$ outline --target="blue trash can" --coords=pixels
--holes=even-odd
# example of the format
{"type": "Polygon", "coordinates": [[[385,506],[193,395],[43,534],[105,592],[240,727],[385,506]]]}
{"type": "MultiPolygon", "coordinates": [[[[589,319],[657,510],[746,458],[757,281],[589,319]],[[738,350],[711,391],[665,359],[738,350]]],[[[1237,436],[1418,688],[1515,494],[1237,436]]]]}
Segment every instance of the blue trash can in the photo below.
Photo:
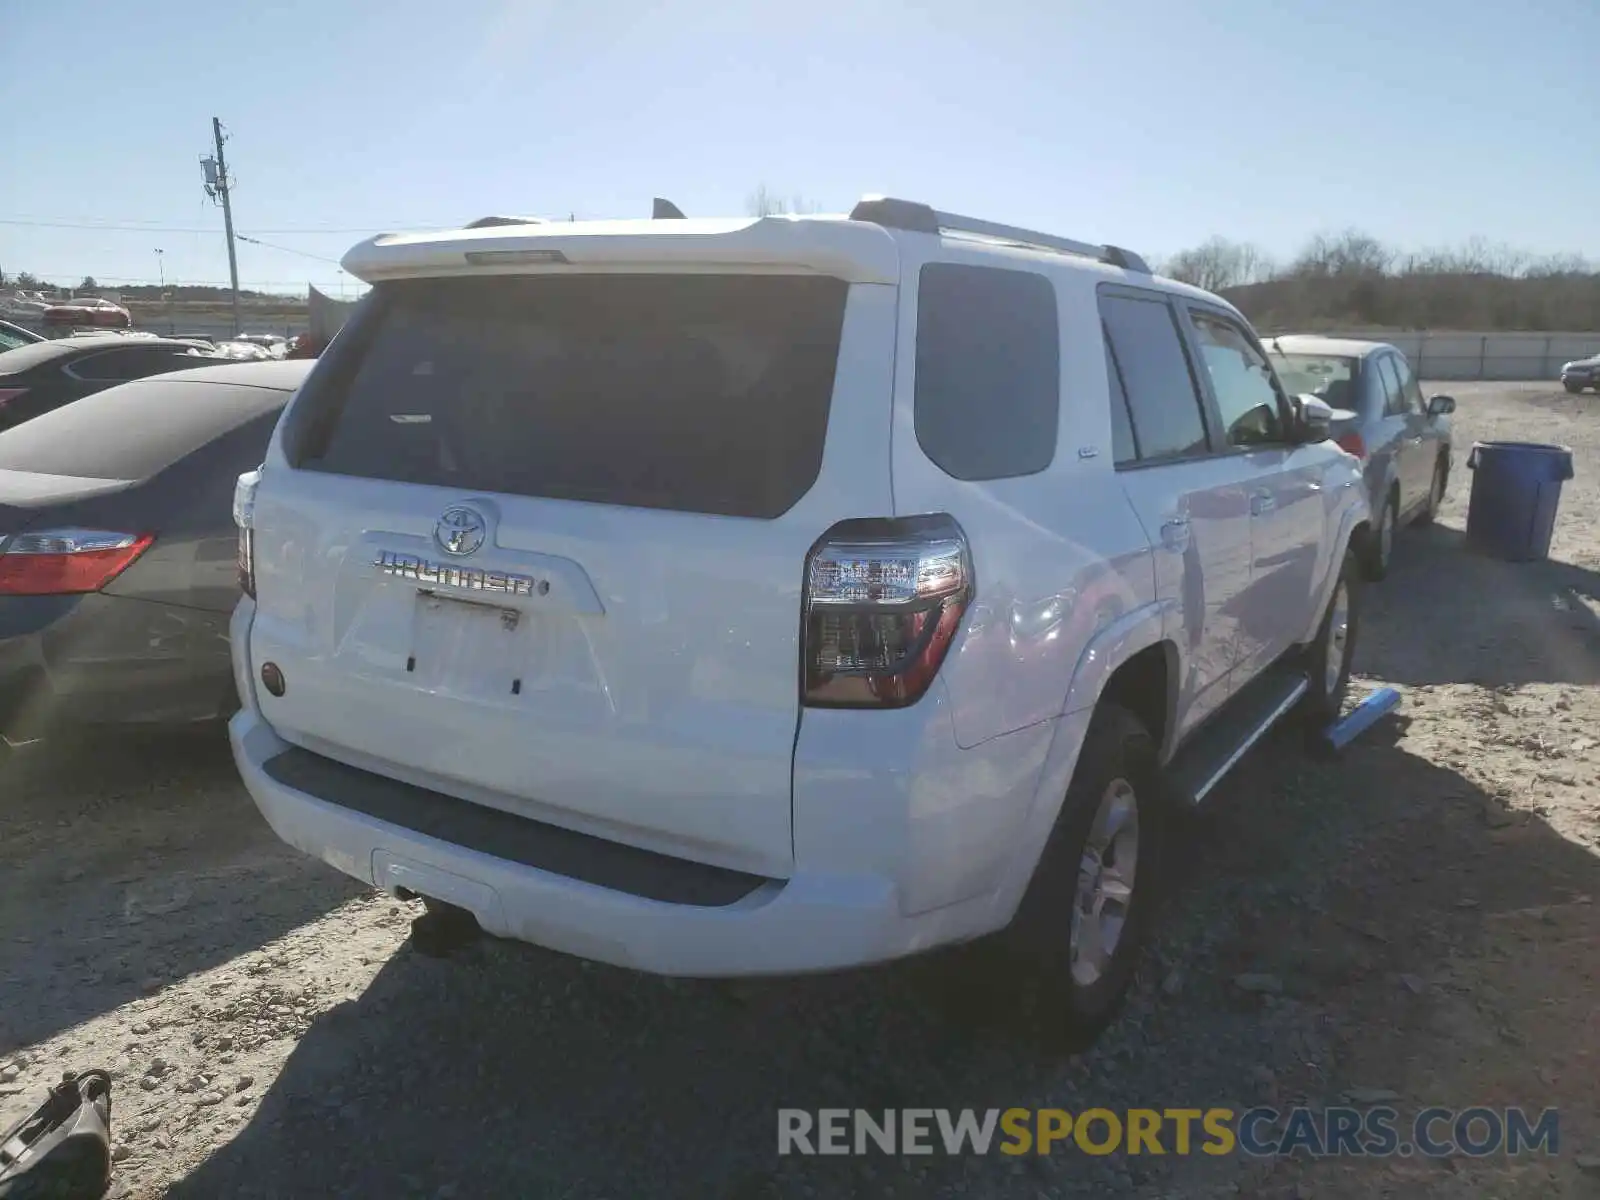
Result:
{"type": "Polygon", "coordinates": [[[1548,554],[1563,484],[1574,477],[1571,449],[1558,445],[1508,442],[1478,442],[1471,449],[1466,465],[1474,473],[1470,492],[1466,534],[1469,547],[1507,561],[1542,561],[1548,554]]]}

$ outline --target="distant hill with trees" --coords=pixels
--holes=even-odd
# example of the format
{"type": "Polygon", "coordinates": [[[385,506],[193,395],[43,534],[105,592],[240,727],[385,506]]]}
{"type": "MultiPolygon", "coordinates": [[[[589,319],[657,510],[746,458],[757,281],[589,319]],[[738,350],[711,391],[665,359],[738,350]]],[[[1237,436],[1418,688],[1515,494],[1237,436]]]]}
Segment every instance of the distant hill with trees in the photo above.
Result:
{"type": "Polygon", "coordinates": [[[1217,238],[1171,257],[1158,267],[1164,274],[1225,295],[1262,331],[1311,330],[1353,326],[1408,330],[1600,330],[1600,271],[1578,255],[1536,257],[1478,239],[1452,251],[1401,252],[1356,229],[1316,236],[1293,260],[1280,265],[1254,245],[1217,238]]]}

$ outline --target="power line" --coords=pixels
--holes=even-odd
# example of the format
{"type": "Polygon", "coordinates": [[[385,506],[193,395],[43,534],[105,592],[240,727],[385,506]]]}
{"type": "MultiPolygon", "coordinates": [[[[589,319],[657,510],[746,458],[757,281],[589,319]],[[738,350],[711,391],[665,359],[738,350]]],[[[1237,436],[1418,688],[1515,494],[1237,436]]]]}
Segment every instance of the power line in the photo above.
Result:
{"type": "MultiPolygon", "coordinates": [[[[150,224],[112,223],[97,223],[11,218],[0,218],[0,225],[42,228],[62,228],[112,232],[165,233],[198,233],[213,234],[217,231],[212,227],[190,227],[150,224]]],[[[329,228],[325,227],[301,227],[263,228],[257,232],[269,234],[353,234],[408,230],[425,232],[450,229],[454,226],[425,223],[396,222],[358,227],[329,228]]]]}
{"type": "Polygon", "coordinates": [[[271,243],[242,234],[236,234],[237,240],[322,262],[339,265],[339,260],[271,243]]]}

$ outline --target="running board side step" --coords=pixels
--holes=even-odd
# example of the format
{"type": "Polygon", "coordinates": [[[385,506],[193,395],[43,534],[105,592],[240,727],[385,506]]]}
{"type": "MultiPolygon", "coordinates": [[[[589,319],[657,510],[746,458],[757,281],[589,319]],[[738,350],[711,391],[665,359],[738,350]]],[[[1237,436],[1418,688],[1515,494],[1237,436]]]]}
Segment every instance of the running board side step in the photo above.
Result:
{"type": "Polygon", "coordinates": [[[1198,806],[1237,763],[1277,722],[1290,712],[1310,688],[1309,679],[1298,669],[1278,667],[1263,673],[1232,698],[1174,757],[1166,772],[1175,795],[1190,806],[1198,806]]]}

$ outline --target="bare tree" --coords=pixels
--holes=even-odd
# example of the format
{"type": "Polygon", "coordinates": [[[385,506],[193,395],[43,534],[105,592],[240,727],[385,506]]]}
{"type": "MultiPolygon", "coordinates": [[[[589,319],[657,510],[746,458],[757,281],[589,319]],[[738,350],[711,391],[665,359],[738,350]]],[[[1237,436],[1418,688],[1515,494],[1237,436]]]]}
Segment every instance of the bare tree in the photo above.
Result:
{"type": "Polygon", "coordinates": [[[1164,274],[1210,291],[1216,291],[1261,281],[1270,277],[1273,270],[1271,259],[1258,247],[1249,243],[1236,243],[1214,236],[1200,246],[1173,256],[1163,267],[1164,274]]]}
{"type": "Polygon", "coordinates": [[[1394,253],[1375,238],[1353,228],[1337,234],[1320,233],[1314,236],[1290,266],[1289,275],[1302,277],[1380,275],[1387,271],[1395,259],[1394,253]]]}
{"type": "Polygon", "coordinates": [[[820,205],[801,196],[786,200],[778,195],[763,182],[746,198],[746,208],[749,215],[757,217],[787,214],[806,214],[820,212],[820,205]]]}

